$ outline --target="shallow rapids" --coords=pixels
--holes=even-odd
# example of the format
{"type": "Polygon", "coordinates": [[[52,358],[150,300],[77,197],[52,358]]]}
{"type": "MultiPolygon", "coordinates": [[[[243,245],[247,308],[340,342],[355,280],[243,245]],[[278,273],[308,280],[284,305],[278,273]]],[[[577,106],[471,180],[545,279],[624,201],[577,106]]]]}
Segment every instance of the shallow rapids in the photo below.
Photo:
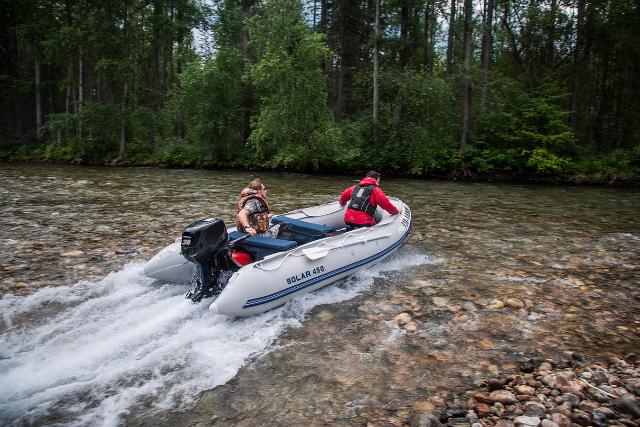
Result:
{"type": "Polygon", "coordinates": [[[247,362],[269,351],[277,337],[288,328],[300,326],[309,310],[318,305],[333,304],[352,298],[373,285],[375,279],[414,266],[440,262],[423,255],[405,252],[352,277],[337,286],[331,286],[304,296],[282,307],[252,318],[237,320],[209,313],[207,300],[197,306],[184,298],[186,286],[168,285],[159,286],[141,275],[142,264],[131,264],[97,283],[86,281],[75,285],[44,289],[25,297],[7,296],[0,301],[0,310],[6,331],[0,340],[0,420],[4,424],[27,424],[46,419],[70,425],[118,425],[133,407],[146,407],[148,411],[189,407],[202,391],[226,383],[247,362]]]}
{"type": "Polygon", "coordinates": [[[260,175],[268,185],[270,207],[275,214],[336,200],[342,190],[360,177],[141,168],[76,167],[67,165],[0,163],[0,420],[0,424],[170,426],[199,425],[404,425],[417,413],[442,411],[446,401],[466,401],[465,392],[491,378],[517,376],[521,361],[534,357],[563,359],[565,352],[580,352],[593,363],[639,351],[640,332],[640,189],[578,186],[534,186],[410,180],[382,177],[381,189],[411,206],[414,229],[395,257],[338,286],[330,286],[282,308],[252,319],[234,321],[210,315],[204,304],[195,306],[182,298],[186,289],[156,286],[140,276],[141,265],[177,237],[185,226],[204,217],[233,218],[238,193],[251,178],[260,175]]]}

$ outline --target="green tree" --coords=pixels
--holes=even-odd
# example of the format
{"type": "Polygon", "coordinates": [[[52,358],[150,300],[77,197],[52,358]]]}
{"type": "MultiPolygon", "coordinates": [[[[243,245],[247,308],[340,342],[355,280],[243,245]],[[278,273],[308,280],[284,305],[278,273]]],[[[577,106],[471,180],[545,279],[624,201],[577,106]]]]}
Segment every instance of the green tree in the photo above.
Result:
{"type": "Polygon", "coordinates": [[[300,2],[293,0],[271,0],[264,3],[260,14],[252,19],[250,25],[251,45],[257,55],[257,63],[251,67],[250,75],[257,88],[260,99],[260,111],[254,119],[250,142],[256,153],[256,158],[268,167],[309,168],[316,170],[335,166],[347,161],[353,156],[354,152],[341,146],[341,132],[336,126],[327,104],[327,92],[325,88],[325,78],[321,70],[321,63],[329,57],[329,52],[320,34],[314,33],[302,19],[300,2]]]}

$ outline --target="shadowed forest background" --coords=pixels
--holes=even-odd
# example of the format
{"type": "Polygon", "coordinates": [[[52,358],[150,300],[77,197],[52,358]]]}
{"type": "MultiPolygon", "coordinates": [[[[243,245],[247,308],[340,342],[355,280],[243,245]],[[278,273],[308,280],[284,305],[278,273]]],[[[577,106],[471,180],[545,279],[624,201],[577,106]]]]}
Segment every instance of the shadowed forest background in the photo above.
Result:
{"type": "Polygon", "coordinates": [[[420,176],[535,178],[556,177],[597,181],[640,180],[640,2],[636,0],[333,0],[42,0],[0,1],[0,159],[36,159],[93,164],[152,165],[255,168],[317,172],[350,171],[374,168],[390,174],[420,176]]]}

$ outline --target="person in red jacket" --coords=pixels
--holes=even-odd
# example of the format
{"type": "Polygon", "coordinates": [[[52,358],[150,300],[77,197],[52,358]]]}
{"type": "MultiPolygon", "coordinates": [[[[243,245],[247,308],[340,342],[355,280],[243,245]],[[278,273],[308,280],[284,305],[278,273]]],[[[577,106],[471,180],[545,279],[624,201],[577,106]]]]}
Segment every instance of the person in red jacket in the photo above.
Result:
{"type": "Polygon", "coordinates": [[[370,227],[376,224],[374,217],[376,207],[379,206],[392,215],[396,215],[400,213],[397,209],[388,199],[384,193],[379,187],[380,179],[380,174],[375,171],[370,171],[358,184],[348,188],[342,193],[339,202],[342,207],[348,202],[348,207],[345,213],[344,218],[348,231],[360,227],[370,227]]]}

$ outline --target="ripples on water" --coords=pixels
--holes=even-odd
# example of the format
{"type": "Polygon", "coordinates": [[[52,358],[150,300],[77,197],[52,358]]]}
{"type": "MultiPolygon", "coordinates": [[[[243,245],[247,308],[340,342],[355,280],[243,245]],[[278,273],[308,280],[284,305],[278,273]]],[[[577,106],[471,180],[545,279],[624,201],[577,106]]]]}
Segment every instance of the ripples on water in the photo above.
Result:
{"type": "Polygon", "coordinates": [[[142,264],[132,264],[97,283],[82,282],[70,287],[46,288],[26,297],[6,297],[0,301],[0,310],[8,330],[0,342],[0,422],[22,424],[44,419],[78,425],[117,425],[134,406],[149,406],[153,409],[189,407],[200,392],[225,383],[249,360],[262,355],[285,329],[300,326],[309,310],[318,305],[335,303],[352,298],[371,286],[374,280],[391,271],[431,262],[424,255],[406,255],[401,258],[392,258],[367,271],[352,277],[340,286],[332,286],[302,297],[283,307],[252,318],[235,320],[209,313],[207,303],[195,305],[183,297],[187,287],[173,285],[153,286],[150,280],[141,276],[142,264]]]}
{"type": "MultiPolygon", "coordinates": [[[[402,198],[413,210],[414,227],[410,237],[394,258],[345,282],[308,295],[294,303],[256,318],[234,321],[210,315],[204,304],[195,306],[183,299],[181,287],[155,287],[139,275],[140,264],[166,245],[190,222],[209,216],[233,219],[238,192],[254,174],[239,172],[106,168],[5,164],[0,169],[0,292],[6,296],[0,301],[0,421],[41,424],[60,423],[149,425],[147,414],[153,410],[155,423],[168,425],[203,424],[334,424],[404,423],[414,411],[432,410],[446,399],[491,376],[512,374],[525,356],[553,357],[565,350],[579,351],[598,361],[640,349],[640,191],[633,189],[472,184],[382,178],[384,192],[402,198]],[[493,301],[517,298],[525,305],[520,309],[492,308],[493,301]],[[393,319],[402,312],[411,315],[411,328],[397,326],[393,319]]],[[[279,213],[336,199],[343,188],[357,181],[352,177],[319,177],[297,174],[264,173],[272,211],[279,213]]]]}

